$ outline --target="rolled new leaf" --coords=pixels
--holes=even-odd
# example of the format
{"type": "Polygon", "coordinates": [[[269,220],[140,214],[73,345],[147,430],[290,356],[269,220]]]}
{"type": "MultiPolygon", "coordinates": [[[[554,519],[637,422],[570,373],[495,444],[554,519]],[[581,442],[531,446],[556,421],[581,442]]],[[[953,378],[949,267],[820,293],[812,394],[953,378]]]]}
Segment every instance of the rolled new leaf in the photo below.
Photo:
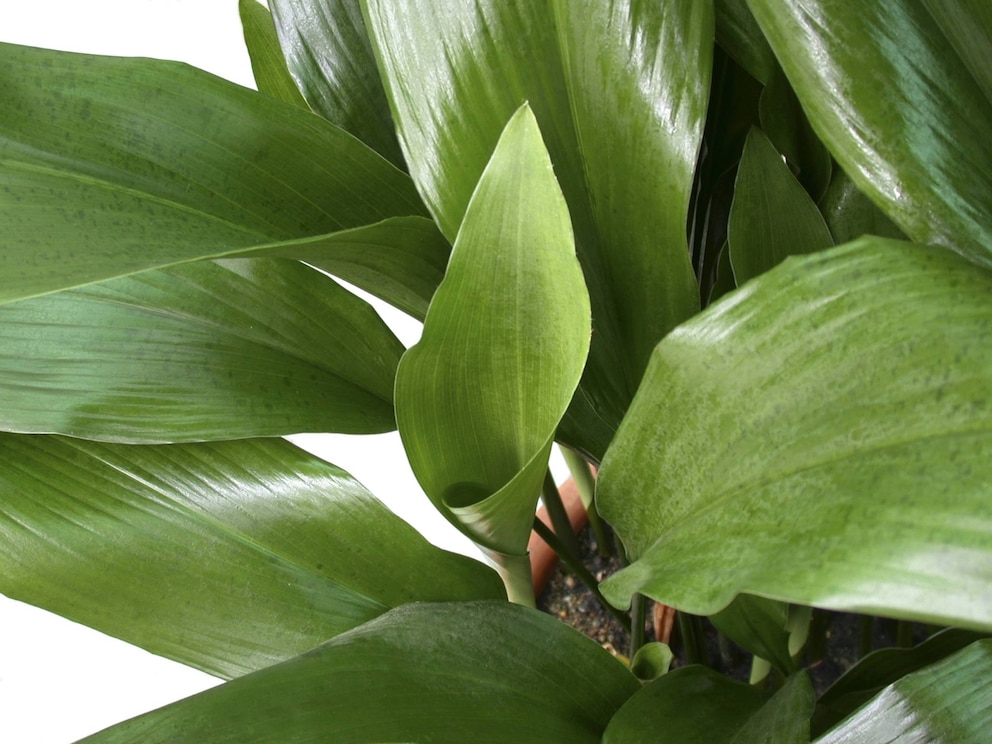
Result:
{"type": "Polygon", "coordinates": [[[439,550],[428,543],[347,474],[280,439],[231,441],[205,444],[128,446],[57,437],[0,434],[0,593],[46,609],[169,658],[221,677],[235,677],[287,659],[402,604],[418,601],[489,599],[505,596],[496,574],[479,562],[439,550]]]}
{"type": "Polygon", "coordinates": [[[432,742],[436,744],[544,744],[551,742],[598,744],[612,716],[640,685],[626,668],[594,642],[547,615],[500,601],[410,605],[396,610],[293,659],[120,724],[84,740],[90,744],[173,742],[179,740],[213,742],[346,742],[350,744],[380,744],[384,742],[432,742]]]}
{"type": "Polygon", "coordinates": [[[698,288],[691,268],[685,226],[709,93],[714,19],[712,3],[683,0],[662,3],[577,0],[512,4],[499,0],[363,1],[367,25],[411,174],[443,233],[453,241],[481,174],[508,119],[526,100],[534,111],[571,213],[576,244],[592,302],[595,330],[582,386],[559,430],[559,439],[599,460],[632,398],[654,345],[669,330],[699,310],[698,288]]]}
{"type": "Polygon", "coordinates": [[[867,5],[859,0],[748,0],[748,5],[761,26],[817,134],[853,181],[914,241],[945,245],[987,266],[992,266],[992,78],[988,62],[992,44],[992,13],[984,0],[901,0],[867,5]]]}
{"type": "Polygon", "coordinates": [[[515,576],[524,597],[531,590],[525,551],[555,431],[581,376],[589,343],[590,323],[588,298],[574,248],[568,214],[535,119],[526,105],[511,118],[476,189],[456,239],[448,270],[429,308],[421,341],[403,356],[397,373],[395,397],[398,427],[413,470],[427,495],[447,518],[490,553],[515,576]]]}
{"type": "Polygon", "coordinates": [[[295,261],[267,259],[231,259],[220,262],[198,262],[148,272],[0,306],[0,426],[2,430],[25,433],[56,433],[106,441],[150,443],[214,440],[308,432],[376,433],[395,429],[392,401],[394,374],[404,348],[372,308],[324,275],[295,261]]]}
{"type": "Polygon", "coordinates": [[[642,388],[601,469],[597,497],[601,513],[613,524],[635,562],[601,585],[608,599],[623,605],[635,591],[694,614],[713,615],[741,591],[794,603],[977,628],[992,628],[992,515],[988,507],[992,489],[992,273],[942,249],[868,237],[813,256],[794,257],[714,305],[660,342],[642,388]]]}

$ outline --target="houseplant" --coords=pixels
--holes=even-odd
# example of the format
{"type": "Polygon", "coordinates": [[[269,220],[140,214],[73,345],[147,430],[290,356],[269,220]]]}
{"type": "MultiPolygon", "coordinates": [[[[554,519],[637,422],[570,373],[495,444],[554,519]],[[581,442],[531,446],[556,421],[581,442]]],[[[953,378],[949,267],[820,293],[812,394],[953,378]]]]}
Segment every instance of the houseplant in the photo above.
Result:
{"type": "Polygon", "coordinates": [[[792,657],[814,605],[987,632],[990,622],[989,453],[989,195],[992,15],[979,2],[900,1],[869,10],[853,2],[473,3],[288,1],[242,7],[260,95],[175,64],[94,58],[7,46],[2,49],[3,360],[2,590],[233,681],[95,736],[93,741],[218,740],[466,741],[614,741],[771,738],[841,740],[857,727],[976,741],[987,724],[988,642],[952,631],[896,658],[869,657],[843,685],[818,700],[792,657]],[[738,684],[701,665],[676,670],[645,685],[603,650],[531,608],[525,548],[553,439],[602,464],[596,502],[633,562],[600,589],[621,610],[646,595],[682,610],[687,636],[700,615],[779,670],[774,690],[738,684]],[[345,474],[273,437],[297,431],[381,432],[396,422],[421,485],[441,512],[485,549],[500,573],[430,548],[345,474]],[[300,261],[338,275],[425,321],[423,342],[406,353],[366,306],[300,261]]]}

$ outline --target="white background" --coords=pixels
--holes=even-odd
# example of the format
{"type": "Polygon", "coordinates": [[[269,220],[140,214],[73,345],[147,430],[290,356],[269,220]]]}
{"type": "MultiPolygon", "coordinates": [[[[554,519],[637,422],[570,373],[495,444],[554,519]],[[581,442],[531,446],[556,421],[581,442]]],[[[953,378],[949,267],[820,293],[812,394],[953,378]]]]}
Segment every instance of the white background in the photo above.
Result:
{"type": "MultiPolygon", "coordinates": [[[[217,684],[218,680],[0,595],[0,742],[7,744],[64,744],[132,716],[217,684]]],[[[248,87],[254,87],[235,0],[0,0],[0,41],[72,51],[181,60],[248,87]]],[[[408,469],[397,434],[368,437],[352,437],[303,435],[292,440],[351,472],[401,516],[442,547],[477,556],[473,546],[433,510],[408,469]]],[[[417,342],[420,324],[388,308],[380,311],[406,345],[417,342]]],[[[556,460],[555,471],[562,472],[561,460],[556,460]]]]}

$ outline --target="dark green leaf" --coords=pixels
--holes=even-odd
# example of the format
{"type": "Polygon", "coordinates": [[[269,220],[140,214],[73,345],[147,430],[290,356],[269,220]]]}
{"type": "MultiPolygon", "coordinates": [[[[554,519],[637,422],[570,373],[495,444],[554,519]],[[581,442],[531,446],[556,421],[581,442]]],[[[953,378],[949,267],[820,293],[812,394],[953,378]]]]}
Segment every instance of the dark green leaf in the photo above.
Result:
{"type": "Polygon", "coordinates": [[[580,267],[575,256],[568,213],[532,113],[524,106],[510,121],[477,188],[458,235],[446,275],[428,311],[422,340],[402,357],[396,380],[397,423],[413,470],[432,502],[459,528],[490,550],[523,561],[554,433],[579,380],[589,344],[589,307],[580,267]]]}
{"type": "Polygon", "coordinates": [[[992,724],[992,640],[981,640],[944,660],[906,676],[890,685],[870,702],[836,728],[817,740],[815,744],[888,744],[892,742],[938,742],[949,744],[976,744],[986,741],[992,724]]]}
{"type": "Polygon", "coordinates": [[[108,441],[147,443],[228,439],[316,431],[375,433],[395,429],[392,401],[394,376],[403,348],[373,309],[324,275],[297,262],[268,259],[226,259],[221,262],[197,262],[149,272],[0,306],[0,397],[6,402],[0,413],[0,429],[17,432],[56,433],[108,441]]]}
{"type": "Polygon", "coordinates": [[[771,80],[778,66],[773,53],[761,30],[747,6],[746,0],[716,0],[716,40],[731,57],[759,82],[766,84],[771,80]]]}
{"type": "Polygon", "coordinates": [[[313,110],[357,137],[399,167],[403,168],[404,162],[362,15],[360,0],[270,0],[273,17],[289,69],[313,110]]]}
{"type": "Polygon", "coordinates": [[[757,656],[768,661],[786,674],[796,670],[789,647],[789,633],[786,629],[789,611],[788,604],[749,595],[739,595],[724,609],[709,618],[716,629],[733,641],[757,656]]]}
{"type": "Polygon", "coordinates": [[[270,243],[320,235],[374,223],[395,216],[423,215],[422,205],[409,178],[351,136],[314,115],[178,63],[80,55],[0,44],[0,217],[0,303],[155,268],[270,243]]]}
{"type": "Polygon", "coordinates": [[[610,718],[639,686],[633,675],[594,642],[547,615],[503,602],[402,606],[303,655],[116,726],[85,740],[90,744],[174,742],[178,740],[206,742],[346,742],[350,744],[393,742],[432,742],[436,744],[543,744],[558,742],[598,744],[610,718]]]}
{"type": "Polygon", "coordinates": [[[992,516],[988,507],[992,485],[992,274],[942,249],[876,239],[864,239],[811,257],[793,258],[715,304],[661,342],[637,398],[602,467],[596,501],[637,562],[602,583],[603,593],[622,606],[635,591],[694,614],[714,614],[742,592],[795,603],[978,628],[992,627],[992,516]]]}
{"type": "Polygon", "coordinates": [[[918,646],[909,649],[899,648],[887,648],[871,653],[843,675],[819,698],[812,722],[813,736],[819,735],[865,704],[888,685],[896,682],[903,677],[941,660],[980,639],[982,635],[969,631],[957,629],[949,629],[936,634],[918,646]]]}
{"type": "Polygon", "coordinates": [[[832,159],[829,152],[813,131],[797,98],[782,70],[777,65],[761,96],[760,105],[761,128],[778,150],[785,158],[799,181],[814,201],[820,201],[831,180],[832,159]]]}
{"type": "Polygon", "coordinates": [[[774,146],[763,132],[753,127],[747,139],[736,180],[734,200],[730,216],[728,237],[730,256],[736,282],[738,286],[775,266],[790,255],[811,253],[830,247],[833,243],[828,229],[815,204],[793,175],[774,146]]]}
{"type": "Polygon", "coordinates": [[[239,0],[239,10],[245,42],[249,54],[256,85],[259,91],[279,100],[309,110],[309,106],[302,96],[286,66],[286,62],[279,44],[271,14],[265,5],[256,0],[239,0]]]}
{"type": "Polygon", "coordinates": [[[979,0],[864,2],[860,0],[747,0],[818,134],[857,186],[915,241],[944,245],[988,266],[992,266],[992,70],[992,25],[988,4],[979,0]]]}
{"type": "Polygon", "coordinates": [[[433,601],[499,597],[502,591],[497,575],[479,563],[435,549],[342,471],[278,439],[161,446],[112,445],[58,437],[1,434],[0,445],[0,591],[223,678],[237,676],[296,655],[395,606],[417,600],[433,601]]]}
{"type": "Polygon", "coordinates": [[[867,234],[896,239],[905,239],[905,235],[864,194],[844,172],[838,168],[834,172],[830,185],[820,205],[821,211],[835,242],[839,244],[853,240],[867,234]]]}
{"type": "Polygon", "coordinates": [[[610,723],[603,738],[603,744],[653,744],[660,741],[670,741],[682,744],[744,744],[752,742],[773,742],[777,744],[800,744],[809,741],[809,717],[812,711],[814,698],[812,686],[804,672],[791,677],[773,697],[755,687],[733,681],[703,666],[689,666],[674,671],[645,686],[624,705],[610,723]]]}

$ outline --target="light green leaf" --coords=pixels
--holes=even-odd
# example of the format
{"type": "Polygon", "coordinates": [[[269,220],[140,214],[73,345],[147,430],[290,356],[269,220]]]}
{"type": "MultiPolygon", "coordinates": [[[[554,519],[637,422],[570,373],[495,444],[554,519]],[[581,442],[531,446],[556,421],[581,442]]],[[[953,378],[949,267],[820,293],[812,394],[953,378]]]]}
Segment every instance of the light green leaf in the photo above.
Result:
{"type": "Polygon", "coordinates": [[[317,116],[177,63],[80,55],[2,44],[0,48],[0,218],[5,227],[0,242],[0,303],[142,271],[270,243],[326,234],[378,222],[394,216],[424,215],[423,207],[408,177],[355,139],[317,116]]]}
{"type": "Polygon", "coordinates": [[[436,744],[545,744],[559,742],[598,744],[610,718],[639,685],[624,667],[590,639],[547,615],[503,602],[404,606],[291,660],[234,681],[124,723],[84,740],[89,744],[174,742],[178,740],[212,742],[345,742],[352,744],[391,742],[432,742],[436,744]]]}
{"type": "Polygon", "coordinates": [[[471,196],[507,120],[526,100],[537,117],[572,216],[577,250],[587,280],[596,325],[586,377],[559,435],[567,442],[599,459],[628,405],[654,344],[671,328],[698,310],[698,293],[690,266],[685,233],[689,197],[705,115],[712,53],[713,15],[711,2],[585,2],[507,3],[495,0],[408,2],[365,0],[366,19],[411,175],[441,228],[450,240],[456,235],[471,196]]]}
{"type": "Polygon", "coordinates": [[[869,703],[837,727],[816,740],[816,744],[909,744],[917,742],[938,742],[949,744],[978,744],[987,740],[992,720],[992,640],[981,640],[946,659],[902,678],[889,686],[869,703]]]}
{"type": "Polygon", "coordinates": [[[944,250],[879,239],[864,239],[814,256],[793,258],[724,299],[662,341],[637,398],[602,467],[596,501],[637,562],[604,582],[602,591],[621,606],[636,591],[693,614],[712,615],[741,592],[802,604],[979,628],[992,628],[992,515],[987,505],[992,494],[992,274],[944,250]]]}
{"type": "Polygon", "coordinates": [[[942,244],[987,266],[992,266],[992,66],[992,21],[987,2],[902,0],[867,4],[858,0],[747,0],[817,132],[856,185],[915,241],[942,244]]]}
{"type": "Polygon", "coordinates": [[[394,375],[404,348],[371,307],[318,272],[297,262],[270,259],[228,259],[221,262],[199,262],[150,271],[77,289],[0,306],[0,397],[6,402],[0,413],[0,430],[27,433],[57,433],[107,441],[143,443],[228,439],[316,431],[375,433],[395,429],[392,401],[394,375]]]}
{"type": "Polygon", "coordinates": [[[503,595],[497,576],[480,563],[435,549],[344,472],[279,439],[159,446],[112,445],[58,437],[0,434],[0,591],[222,678],[237,676],[296,655],[329,638],[407,602],[493,598],[503,595]]]}
{"type": "Polygon", "coordinates": [[[396,379],[397,424],[414,473],[437,508],[467,535],[495,553],[524,557],[555,430],[581,375],[589,342],[589,307],[580,266],[575,257],[568,214],[533,115],[525,105],[511,119],[479,184],[456,240],[448,270],[429,309],[421,341],[402,357],[396,379]]]}
{"type": "Polygon", "coordinates": [[[748,136],[738,171],[728,230],[730,258],[738,286],[775,266],[789,255],[811,253],[830,247],[833,243],[829,230],[815,204],[793,175],[768,137],[758,129],[752,128],[748,136]]]}
{"type": "Polygon", "coordinates": [[[776,694],[770,695],[759,689],[730,679],[702,666],[689,666],[674,671],[647,685],[629,699],[611,721],[603,738],[603,744],[653,744],[659,741],[670,741],[682,744],[748,744],[752,742],[774,742],[778,744],[800,744],[809,741],[809,721],[814,699],[812,686],[805,672],[792,676],[776,694]]]}
{"type": "Polygon", "coordinates": [[[350,132],[400,168],[404,162],[362,15],[360,0],[269,0],[286,63],[312,109],[333,123],[350,132]]]}
{"type": "Polygon", "coordinates": [[[244,40],[249,54],[254,77],[258,90],[286,103],[292,104],[309,111],[309,106],[302,96],[286,66],[286,62],[279,44],[271,13],[259,0],[239,0],[239,13],[243,29],[244,40]]]}
{"type": "Polygon", "coordinates": [[[744,594],[737,597],[724,609],[709,617],[710,621],[718,631],[753,654],[769,662],[786,674],[791,673],[796,667],[789,649],[789,633],[786,629],[790,607],[784,603],[744,594]]]}
{"type": "Polygon", "coordinates": [[[896,682],[906,675],[939,661],[981,639],[981,634],[959,629],[947,629],[936,634],[914,648],[886,648],[871,653],[846,672],[819,697],[811,725],[813,735],[817,736],[835,725],[866,703],[888,685],[896,682]]]}
{"type": "Polygon", "coordinates": [[[419,217],[395,217],[374,224],[330,234],[273,244],[231,254],[235,256],[275,256],[300,260],[330,273],[363,289],[421,320],[425,317],[428,305],[444,274],[452,247],[430,219],[419,217]]]}

